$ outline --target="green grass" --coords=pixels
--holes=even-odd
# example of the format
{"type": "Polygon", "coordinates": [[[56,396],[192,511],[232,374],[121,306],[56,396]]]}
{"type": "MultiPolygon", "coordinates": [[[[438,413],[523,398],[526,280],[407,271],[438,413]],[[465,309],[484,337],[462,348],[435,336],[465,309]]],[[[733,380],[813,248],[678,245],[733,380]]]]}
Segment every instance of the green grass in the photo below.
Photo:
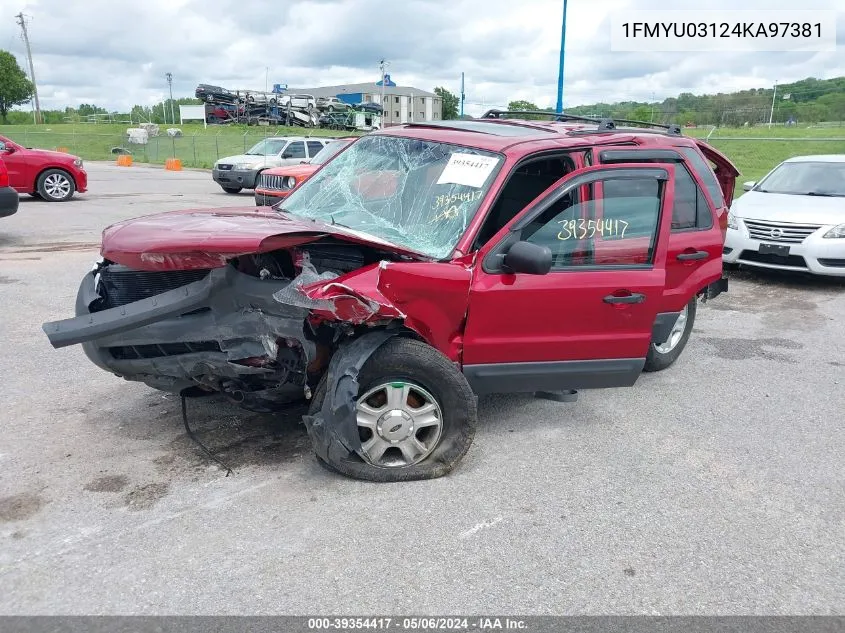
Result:
{"type": "Polygon", "coordinates": [[[263,138],[271,136],[343,136],[349,133],[334,130],[308,129],[300,127],[228,126],[210,126],[206,129],[200,124],[191,124],[180,126],[160,126],[161,136],[151,138],[146,146],[126,144],[125,134],[128,124],[59,124],[54,125],[28,126],[14,125],[0,126],[0,134],[27,147],[53,149],[62,147],[86,160],[114,160],[116,156],[110,152],[115,147],[127,147],[132,153],[135,161],[162,164],[169,158],[178,157],[186,167],[210,168],[218,158],[242,153],[263,138]],[[166,127],[178,127],[183,133],[182,137],[172,139],[166,136],[166,127]]]}
{"type": "MultiPolygon", "coordinates": [[[[118,146],[130,147],[136,162],[161,164],[174,155],[182,160],[184,166],[210,168],[218,158],[243,152],[264,137],[286,135],[339,136],[347,134],[341,131],[284,127],[211,126],[205,129],[200,123],[179,126],[185,136],[175,139],[164,136],[154,137],[147,146],[127,145],[124,136],[127,124],[61,124],[36,126],[0,126],[0,134],[27,146],[50,149],[63,147],[86,160],[113,160],[112,148],[118,146]]],[[[738,196],[742,194],[742,182],[759,179],[780,161],[798,155],[829,153],[845,153],[845,124],[822,127],[789,127],[721,128],[714,131],[708,141],[734,161],[741,173],[736,190],[738,196]]],[[[704,138],[711,132],[709,128],[684,128],[684,134],[704,138]]],[[[167,126],[160,126],[163,135],[167,126]]]]}

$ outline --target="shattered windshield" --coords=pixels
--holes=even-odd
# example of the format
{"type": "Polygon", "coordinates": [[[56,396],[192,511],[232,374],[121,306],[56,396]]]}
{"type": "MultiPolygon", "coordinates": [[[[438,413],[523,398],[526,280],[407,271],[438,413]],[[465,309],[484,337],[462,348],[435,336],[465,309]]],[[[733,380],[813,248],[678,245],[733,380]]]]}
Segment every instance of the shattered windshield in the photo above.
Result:
{"type": "Polygon", "coordinates": [[[264,139],[252,147],[245,155],[274,155],[280,153],[288,141],[284,139],[264,139]]]}
{"type": "Polygon", "coordinates": [[[362,138],[327,164],[289,196],[280,210],[296,216],[310,218],[368,233],[397,245],[439,259],[449,256],[482,202],[502,163],[502,156],[491,152],[443,143],[406,138],[376,135],[362,138]]]}

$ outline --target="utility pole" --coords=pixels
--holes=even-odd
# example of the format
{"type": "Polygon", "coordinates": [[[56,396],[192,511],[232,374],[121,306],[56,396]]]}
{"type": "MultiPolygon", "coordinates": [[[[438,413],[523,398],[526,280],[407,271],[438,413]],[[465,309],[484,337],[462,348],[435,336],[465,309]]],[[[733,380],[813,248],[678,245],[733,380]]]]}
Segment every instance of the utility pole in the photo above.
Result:
{"type": "MultiPolygon", "coordinates": [[[[169,87],[170,100],[170,104],[171,120],[173,125],[175,125],[175,119],[173,99],[172,88],[172,73],[169,72],[165,74],[169,87]]],[[[167,123],[166,116],[166,108],[164,113],[165,123],[167,123]]]]}
{"type": "Polygon", "coordinates": [[[465,76],[463,71],[461,74],[461,91],[460,114],[460,118],[462,119],[464,115],[465,91],[465,76]]]}
{"type": "Polygon", "coordinates": [[[33,84],[33,88],[35,103],[36,117],[36,124],[41,122],[40,104],[38,95],[31,50],[27,29],[26,21],[22,12],[14,16],[18,18],[18,24],[21,26],[23,39],[26,47],[30,72],[30,77],[33,84]]]}
{"type": "Polygon", "coordinates": [[[385,59],[381,59],[379,63],[381,75],[381,87],[380,104],[382,108],[382,115],[385,115],[384,101],[385,87],[385,67],[387,63],[385,59]]]}
{"type": "Polygon", "coordinates": [[[772,124],[774,109],[777,90],[777,80],[775,80],[774,85],[773,97],[772,102],[770,113],[769,122],[768,127],[771,128],[772,124]]]}
{"type": "Polygon", "coordinates": [[[269,75],[269,67],[265,67],[265,93],[268,92],[269,84],[268,85],[269,75]]]}
{"type": "Polygon", "coordinates": [[[563,113],[563,94],[564,72],[565,37],[566,31],[567,0],[563,0],[563,7],[562,32],[561,38],[560,57],[559,69],[557,103],[556,111],[558,114],[563,113]]]}

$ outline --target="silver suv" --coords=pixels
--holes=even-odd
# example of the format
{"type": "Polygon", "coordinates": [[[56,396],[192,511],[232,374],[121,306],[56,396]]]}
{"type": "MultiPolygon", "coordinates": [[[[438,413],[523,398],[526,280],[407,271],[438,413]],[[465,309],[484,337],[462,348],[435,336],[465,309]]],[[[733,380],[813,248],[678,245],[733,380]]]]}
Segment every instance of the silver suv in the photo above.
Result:
{"type": "Polygon", "coordinates": [[[350,106],[336,97],[322,97],[317,100],[317,108],[321,111],[333,112],[336,111],[346,111],[350,106]]]}

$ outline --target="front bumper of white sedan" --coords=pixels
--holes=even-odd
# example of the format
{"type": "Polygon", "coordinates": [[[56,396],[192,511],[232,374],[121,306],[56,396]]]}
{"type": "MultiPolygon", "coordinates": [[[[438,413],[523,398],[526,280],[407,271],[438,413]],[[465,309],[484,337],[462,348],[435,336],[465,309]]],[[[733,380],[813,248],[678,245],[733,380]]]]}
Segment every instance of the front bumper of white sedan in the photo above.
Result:
{"type": "Polygon", "coordinates": [[[815,225],[765,221],[748,218],[734,218],[738,228],[728,228],[723,251],[723,262],[729,264],[739,264],[756,267],[803,272],[829,276],[845,276],[845,238],[823,238],[836,225],[815,225]]]}

